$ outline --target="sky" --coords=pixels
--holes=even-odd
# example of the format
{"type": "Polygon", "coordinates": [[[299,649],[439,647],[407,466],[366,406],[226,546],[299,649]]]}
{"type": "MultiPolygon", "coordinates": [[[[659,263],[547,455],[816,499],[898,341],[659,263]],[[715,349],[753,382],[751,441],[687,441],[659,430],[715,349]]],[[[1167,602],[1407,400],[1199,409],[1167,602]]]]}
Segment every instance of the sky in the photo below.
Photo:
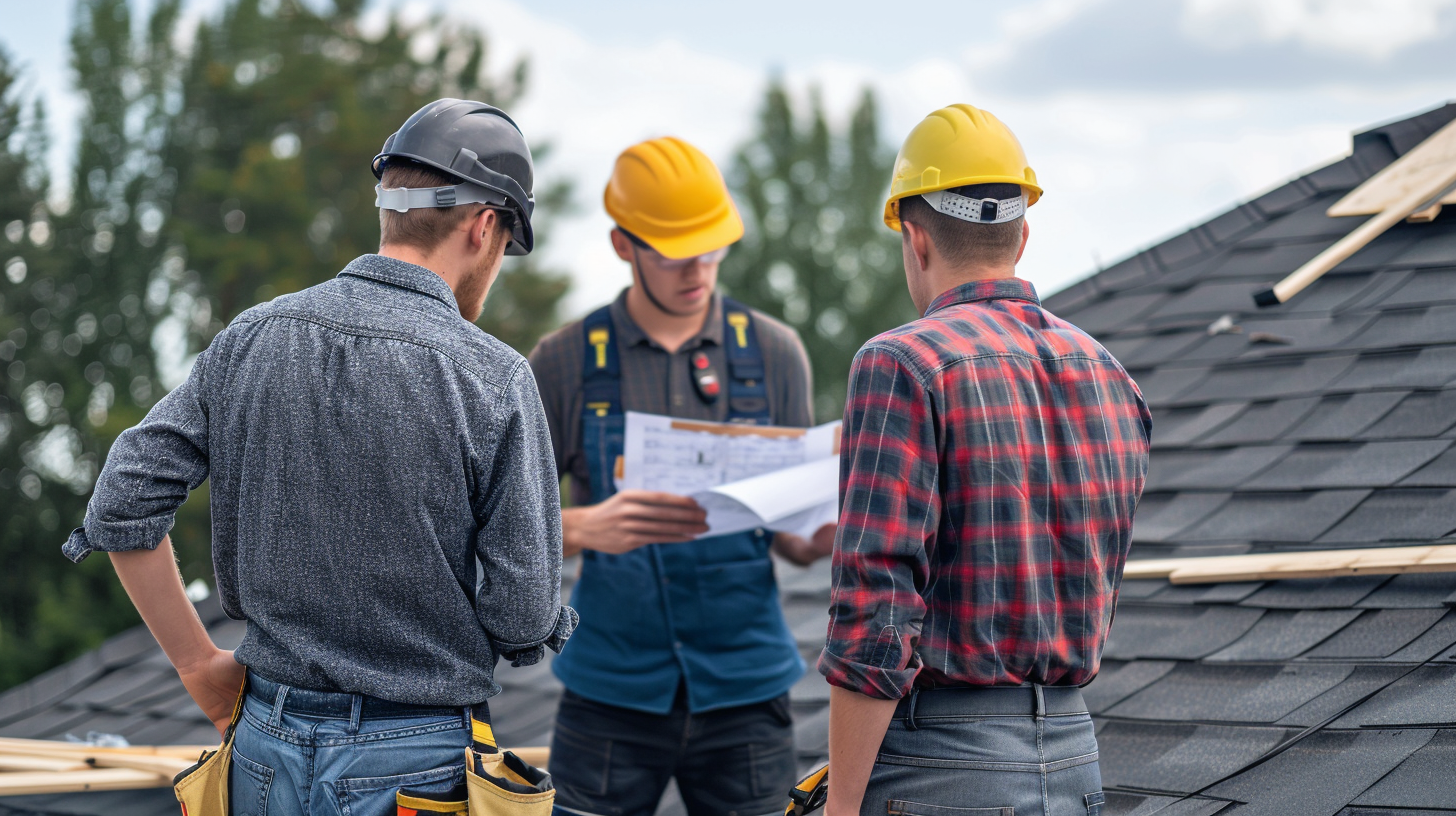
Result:
{"type": "MultiPolygon", "coordinates": [[[[565,312],[579,316],[629,282],[628,272],[611,251],[600,196],[617,153],[638,140],[669,134],[688,139],[724,165],[752,131],[767,82],[781,76],[800,101],[819,88],[832,119],[843,121],[864,86],[874,89],[881,104],[884,140],[894,147],[926,113],[962,101],[992,111],[1018,135],[1046,193],[1028,215],[1033,233],[1018,273],[1049,293],[1349,151],[1351,133],[1456,99],[1456,0],[1049,0],[886,3],[741,0],[731,4],[627,0],[607,3],[578,0],[372,0],[367,20],[376,26],[390,13],[419,16],[440,12],[484,29],[492,45],[492,65],[502,68],[525,55],[533,76],[527,96],[511,111],[531,141],[555,146],[539,172],[576,179],[578,214],[555,225],[548,259],[575,279],[565,312]]],[[[55,139],[52,166],[63,172],[74,145],[75,102],[64,51],[73,5],[61,2],[14,4],[0,30],[0,41],[28,68],[28,80],[49,102],[55,139]]],[[[225,0],[190,0],[192,17],[213,15],[225,0]]]]}

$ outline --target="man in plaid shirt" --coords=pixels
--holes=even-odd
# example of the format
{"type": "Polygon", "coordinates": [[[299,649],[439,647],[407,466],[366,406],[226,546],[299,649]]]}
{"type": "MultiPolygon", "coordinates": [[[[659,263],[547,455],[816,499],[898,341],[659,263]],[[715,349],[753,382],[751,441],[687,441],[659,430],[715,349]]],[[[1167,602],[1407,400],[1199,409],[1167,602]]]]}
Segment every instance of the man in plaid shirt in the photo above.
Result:
{"type": "Polygon", "coordinates": [[[1103,802],[1093,725],[1078,687],[1096,677],[1127,553],[1133,515],[1145,478],[1151,420],[1137,387],[1116,360],[1089,335],[1042,309],[1032,285],[1014,276],[1029,231],[1022,214],[1042,193],[1014,135],[990,113],[958,104],[931,114],[910,134],[897,161],[885,222],[901,232],[908,286],[924,318],[870,340],[854,359],[844,423],[840,515],[828,640],[818,667],[831,684],[829,814],[943,814],[942,808],[993,808],[987,814],[1097,814],[1103,802]]]}

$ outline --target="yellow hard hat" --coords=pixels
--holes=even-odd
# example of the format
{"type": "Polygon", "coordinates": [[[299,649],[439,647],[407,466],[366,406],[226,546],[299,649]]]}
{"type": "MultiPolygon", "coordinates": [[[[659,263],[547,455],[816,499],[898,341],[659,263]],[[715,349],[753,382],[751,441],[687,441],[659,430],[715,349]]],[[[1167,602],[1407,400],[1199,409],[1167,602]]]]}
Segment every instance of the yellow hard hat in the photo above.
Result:
{"type": "Polygon", "coordinates": [[[1027,207],[1037,202],[1042,190],[1019,142],[1013,133],[991,113],[966,104],[954,104],[931,113],[912,130],[901,147],[894,166],[890,195],[885,207],[884,221],[892,229],[900,231],[897,203],[901,198],[973,184],[1006,183],[1021,185],[1027,198],[1027,207]]]}
{"type": "Polygon", "coordinates": [[[618,226],[636,236],[666,257],[676,259],[687,258],[709,253],[738,241],[744,234],[743,223],[719,170],[707,156],[691,144],[674,137],[662,137],[633,145],[619,155],[604,194],[605,208],[618,226]]]}

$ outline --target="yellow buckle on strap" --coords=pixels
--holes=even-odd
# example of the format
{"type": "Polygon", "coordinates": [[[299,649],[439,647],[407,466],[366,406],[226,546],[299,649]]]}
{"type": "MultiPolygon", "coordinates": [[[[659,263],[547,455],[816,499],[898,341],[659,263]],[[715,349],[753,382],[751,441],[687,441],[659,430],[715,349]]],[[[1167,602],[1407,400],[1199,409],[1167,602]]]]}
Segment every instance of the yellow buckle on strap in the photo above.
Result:
{"type": "Polygon", "coordinates": [[[595,347],[596,357],[596,367],[603,370],[607,364],[607,345],[610,339],[610,335],[608,330],[604,328],[595,328],[590,330],[588,341],[591,345],[595,347]]]}
{"type": "Polygon", "coordinates": [[[727,322],[735,331],[737,344],[739,348],[746,348],[747,343],[746,330],[749,324],[748,314],[740,312],[729,312],[726,317],[727,322]]]}

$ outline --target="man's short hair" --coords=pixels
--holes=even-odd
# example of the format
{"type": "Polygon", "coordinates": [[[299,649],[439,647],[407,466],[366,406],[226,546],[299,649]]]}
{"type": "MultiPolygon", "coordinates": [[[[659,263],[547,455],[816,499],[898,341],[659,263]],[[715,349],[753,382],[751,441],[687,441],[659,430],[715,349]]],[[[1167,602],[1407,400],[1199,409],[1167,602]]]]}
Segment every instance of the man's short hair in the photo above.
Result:
{"type": "MultiPolygon", "coordinates": [[[[437,248],[456,227],[476,210],[473,205],[461,205],[453,207],[412,209],[404,212],[380,208],[381,246],[388,244],[403,245],[428,253],[437,248]]],[[[430,167],[412,162],[393,162],[384,169],[380,183],[387,189],[408,188],[431,188],[459,184],[460,180],[430,167]]]]}
{"type": "MultiPolygon", "coordinates": [[[[959,267],[981,264],[1000,265],[1014,263],[1021,246],[1024,216],[999,224],[985,224],[965,221],[937,211],[918,194],[898,200],[900,221],[914,224],[926,231],[940,254],[950,266],[959,267]]],[[[991,198],[1001,201],[1023,195],[1020,185],[1003,183],[970,185],[950,188],[949,192],[976,199],[991,198]]]]}

